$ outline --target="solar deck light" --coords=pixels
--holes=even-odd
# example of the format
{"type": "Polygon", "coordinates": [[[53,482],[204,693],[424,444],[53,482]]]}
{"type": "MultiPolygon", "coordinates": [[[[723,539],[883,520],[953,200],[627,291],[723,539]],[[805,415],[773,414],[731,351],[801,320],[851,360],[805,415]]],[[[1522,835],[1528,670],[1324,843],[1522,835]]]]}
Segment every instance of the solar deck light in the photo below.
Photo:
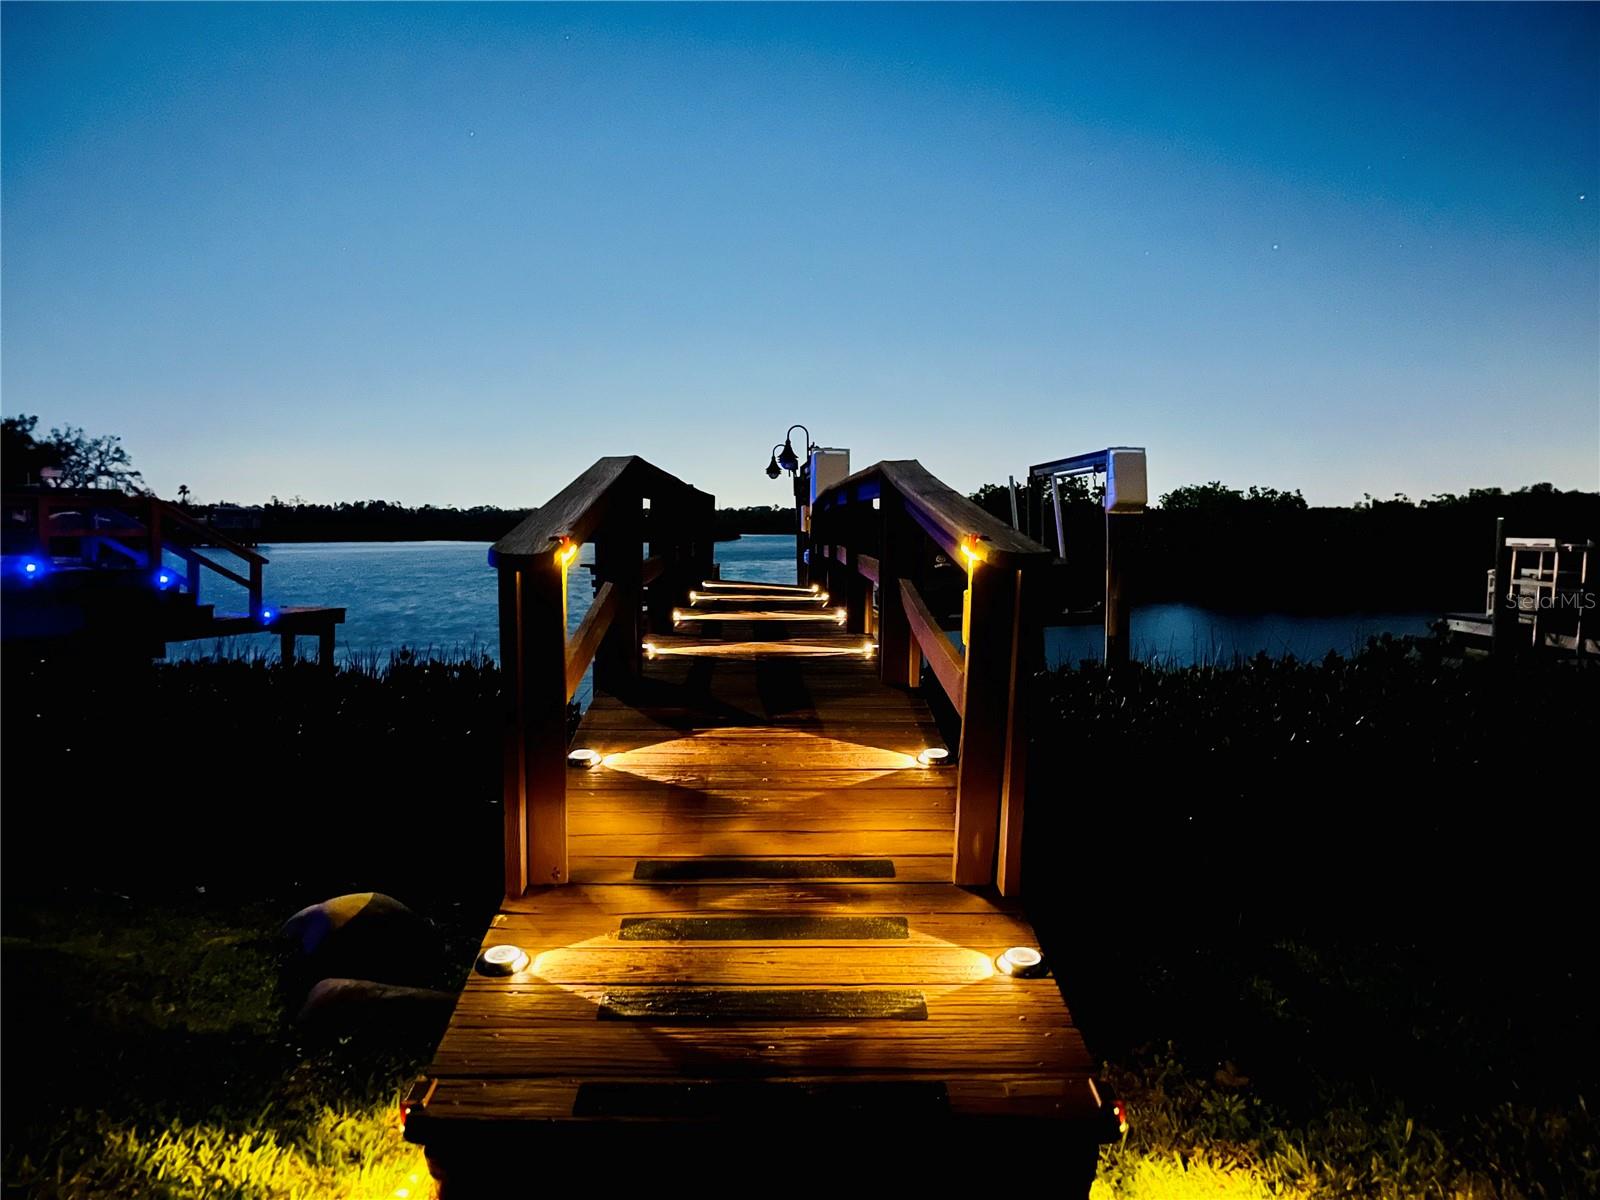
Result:
{"type": "Polygon", "coordinates": [[[1015,946],[1007,949],[996,958],[996,965],[1006,975],[1018,977],[1035,977],[1043,975],[1046,971],[1043,954],[1036,948],[1024,946],[1015,946]]]}
{"type": "Polygon", "coordinates": [[[29,578],[37,578],[42,572],[41,564],[36,560],[30,558],[23,561],[22,566],[22,570],[25,576],[29,578]]]}
{"type": "Polygon", "coordinates": [[[568,766],[577,769],[589,769],[601,762],[602,757],[596,750],[585,748],[572,750],[567,756],[568,766]]]}
{"type": "Polygon", "coordinates": [[[164,590],[172,584],[174,579],[173,575],[168,570],[160,570],[156,576],[156,583],[159,589],[164,590]]]}
{"type": "Polygon", "coordinates": [[[875,649],[875,643],[869,640],[863,643],[862,648],[862,652],[864,656],[870,657],[873,653],[875,649]]]}
{"type": "Polygon", "coordinates": [[[683,609],[672,609],[672,619],[674,623],[680,623],[685,619],[685,615],[683,609]]]}
{"type": "Polygon", "coordinates": [[[842,626],[846,623],[848,615],[846,607],[837,607],[834,612],[834,616],[836,623],[842,626]]]}
{"type": "Polygon", "coordinates": [[[652,659],[656,656],[657,648],[654,643],[647,641],[642,643],[642,648],[647,658],[652,659]]]}
{"type": "Polygon", "coordinates": [[[917,756],[917,762],[924,767],[941,766],[948,759],[949,751],[941,747],[928,747],[919,752],[917,756]]]}
{"type": "Polygon", "coordinates": [[[278,614],[276,610],[270,607],[263,607],[260,611],[259,618],[262,625],[270,625],[275,619],[278,614]]]}
{"type": "Polygon", "coordinates": [[[524,969],[529,965],[530,959],[527,953],[519,947],[511,944],[499,944],[486,948],[478,957],[476,968],[480,974],[498,977],[510,976],[524,969]]]}
{"type": "Polygon", "coordinates": [[[813,582],[810,586],[810,590],[814,593],[820,593],[820,585],[813,582]]]}
{"type": "Polygon", "coordinates": [[[579,549],[579,544],[564,536],[559,539],[560,543],[555,552],[558,564],[565,569],[575,558],[579,549]]]}

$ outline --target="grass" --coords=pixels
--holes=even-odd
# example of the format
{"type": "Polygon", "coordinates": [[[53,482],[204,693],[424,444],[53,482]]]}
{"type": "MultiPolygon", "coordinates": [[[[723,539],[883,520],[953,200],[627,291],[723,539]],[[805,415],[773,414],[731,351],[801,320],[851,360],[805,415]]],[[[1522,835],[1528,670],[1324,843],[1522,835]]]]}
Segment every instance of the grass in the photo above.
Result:
{"type": "Polygon", "coordinates": [[[427,1174],[421,1153],[401,1139],[396,1101],[430,1051],[430,1045],[305,1044],[289,1022],[279,990],[279,947],[273,931],[286,914],[284,906],[208,900],[140,902],[100,894],[8,904],[4,942],[7,1106],[5,1176],[8,1192],[44,1198],[155,1197],[307,1200],[427,1195],[427,1174]]]}
{"type": "MultiPolygon", "coordinates": [[[[1524,799],[1582,794],[1583,753],[1597,725],[1592,671],[1453,660],[1434,643],[1392,642],[1319,664],[1272,660],[1178,670],[1084,668],[1038,680],[1036,742],[1047,754],[1029,810],[1031,912],[1079,1021],[1133,1115],[1127,1139],[1104,1150],[1095,1200],[1290,1197],[1390,1200],[1543,1200],[1600,1194],[1600,1142],[1584,1088],[1600,1074],[1593,996],[1586,981],[1590,820],[1579,807],[1524,799]]],[[[5,1180],[7,1195],[54,1197],[387,1197],[429,1189],[420,1154],[399,1138],[395,1104],[432,1045],[306,1044],[286,1018],[274,931],[291,910],[339,890],[387,889],[436,919],[453,954],[437,986],[456,986],[496,899],[499,681],[492,665],[411,658],[323,673],[262,663],[194,663],[86,682],[6,663],[5,1180]],[[155,788],[121,790],[90,763],[147,760],[161,747],[155,788]],[[104,891],[61,890],[55,880],[91,871],[104,891]]]]}

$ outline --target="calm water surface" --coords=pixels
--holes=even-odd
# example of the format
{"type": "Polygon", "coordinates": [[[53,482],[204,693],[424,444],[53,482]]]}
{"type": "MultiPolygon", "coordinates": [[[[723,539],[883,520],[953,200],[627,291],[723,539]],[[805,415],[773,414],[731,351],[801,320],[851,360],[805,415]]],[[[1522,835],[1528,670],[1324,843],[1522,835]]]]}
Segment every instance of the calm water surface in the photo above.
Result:
{"type": "MultiPolygon", "coordinates": [[[[487,543],[410,542],[402,543],[303,543],[262,547],[271,561],[266,571],[267,601],[278,604],[324,604],[347,607],[347,621],[338,631],[339,654],[383,659],[400,646],[445,657],[478,652],[498,656],[495,577],[487,562],[487,543]]],[[[1376,634],[1425,634],[1434,613],[1386,612],[1310,617],[1273,614],[1224,614],[1186,605],[1165,604],[1135,608],[1132,621],[1133,650],[1138,657],[1179,664],[1230,659],[1262,652],[1316,660],[1332,650],[1347,655],[1376,634]]],[[[724,577],[773,582],[795,582],[793,538],[781,535],[753,535],[715,546],[724,577]]],[[[1047,656],[1052,665],[1100,657],[1099,627],[1067,627],[1047,630],[1047,656]]],[[[222,645],[191,643],[185,654],[277,653],[275,637],[232,638],[222,645]]],[[[592,596],[589,571],[573,570],[569,576],[569,624],[575,628],[592,596]]],[[[223,609],[244,610],[243,594],[231,597],[219,583],[207,598],[223,609]]],[[[579,564],[592,562],[592,546],[583,547],[579,564]]]]}

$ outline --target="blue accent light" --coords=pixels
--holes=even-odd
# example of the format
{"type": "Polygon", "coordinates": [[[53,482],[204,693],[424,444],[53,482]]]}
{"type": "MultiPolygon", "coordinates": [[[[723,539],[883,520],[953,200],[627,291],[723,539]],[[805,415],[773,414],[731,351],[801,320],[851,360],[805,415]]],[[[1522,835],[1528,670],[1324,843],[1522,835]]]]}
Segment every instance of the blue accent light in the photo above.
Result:
{"type": "Polygon", "coordinates": [[[268,625],[275,619],[276,611],[269,607],[263,607],[260,612],[259,619],[263,625],[268,625]]]}
{"type": "Polygon", "coordinates": [[[30,557],[25,557],[20,562],[19,568],[25,579],[34,580],[42,577],[46,572],[46,564],[38,558],[30,557]]]}
{"type": "Polygon", "coordinates": [[[170,571],[164,570],[159,570],[156,575],[156,583],[159,589],[164,590],[171,586],[174,581],[174,577],[170,571]]]}

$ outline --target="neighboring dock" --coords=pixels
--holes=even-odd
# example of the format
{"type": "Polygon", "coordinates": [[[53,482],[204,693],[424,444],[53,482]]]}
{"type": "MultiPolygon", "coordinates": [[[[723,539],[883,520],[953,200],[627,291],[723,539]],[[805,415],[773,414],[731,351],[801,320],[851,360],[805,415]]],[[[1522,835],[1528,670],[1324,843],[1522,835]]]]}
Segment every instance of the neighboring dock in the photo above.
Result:
{"type": "MultiPolygon", "coordinates": [[[[608,1180],[640,1180],[665,1167],[649,1153],[671,1151],[675,1178],[692,1151],[694,1177],[753,1166],[872,1172],[862,1154],[890,1156],[897,1177],[945,1182],[1041,1154],[1053,1184],[1086,1195],[1099,1144],[1120,1121],[1053,978],[1037,963],[1037,938],[1017,904],[994,887],[1021,878],[1016,846],[1004,868],[1006,837],[1020,835],[1022,771],[1014,724],[1021,566],[1050,557],[972,507],[949,509],[942,484],[884,502],[896,517],[886,544],[850,547],[841,524],[813,560],[821,579],[789,586],[712,579],[699,494],[635,458],[603,461],[495,548],[502,584],[502,655],[513,677],[507,748],[507,894],[432,1065],[407,1104],[407,1136],[423,1144],[446,1196],[507,1195],[506,1166],[582,1149],[600,1151],[608,1180]],[[906,523],[913,508],[938,523],[964,522],[945,539],[993,536],[991,572],[1013,603],[978,591],[967,655],[927,622],[915,579],[926,533],[906,523]],[[966,712],[958,765],[923,700],[903,684],[919,639],[939,637],[940,672],[966,712]],[[596,603],[577,633],[563,637],[562,582],[580,540],[596,539],[596,603]],[[597,694],[570,747],[552,724],[593,657],[597,694]],[[866,573],[898,572],[883,611],[872,607],[866,573]],[[896,662],[879,663],[882,646],[899,646],[896,662]]],[[[883,482],[865,472],[842,483],[866,513],[881,511],[862,490],[883,482]]]]}
{"type": "Polygon", "coordinates": [[[274,604],[266,590],[264,570],[269,560],[252,547],[228,538],[177,506],[150,495],[133,495],[112,490],[35,487],[4,494],[4,573],[7,640],[83,650],[106,656],[163,657],[170,643],[267,633],[278,636],[283,662],[294,662],[299,636],[316,638],[320,664],[333,667],[335,628],[346,620],[344,607],[274,604]],[[208,599],[219,582],[238,588],[233,603],[244,611],[221,611],[208,599]]]}

